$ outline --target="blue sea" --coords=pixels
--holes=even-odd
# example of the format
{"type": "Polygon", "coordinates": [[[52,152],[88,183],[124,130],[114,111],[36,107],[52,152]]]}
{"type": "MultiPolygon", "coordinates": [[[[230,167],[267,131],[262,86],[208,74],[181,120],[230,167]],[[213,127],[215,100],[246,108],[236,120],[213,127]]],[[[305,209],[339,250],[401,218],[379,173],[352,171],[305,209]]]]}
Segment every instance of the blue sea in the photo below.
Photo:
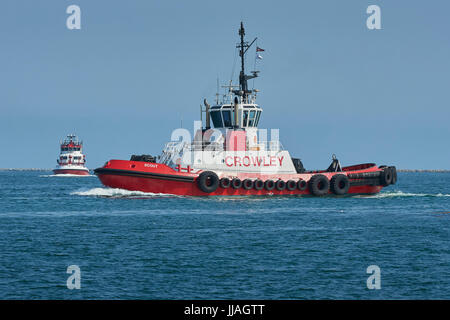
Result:
{"type": "Polygon", "coordinates": [[[262,197],[221,197],[199,198],[150,194],[105,188],[95,176],[81,177],[54,176],[50,171],[0,171],[0,299],[446,299],[450,298],[450,173],[399,173],[397,185],[386,187],[379,195],[341,198],[262,197]],[[80,271],[80,289],[69,289],[67,267],[77,265],[80,271]],[[380,289],[369,289],[367,267],[378,265],[380,289]]]}

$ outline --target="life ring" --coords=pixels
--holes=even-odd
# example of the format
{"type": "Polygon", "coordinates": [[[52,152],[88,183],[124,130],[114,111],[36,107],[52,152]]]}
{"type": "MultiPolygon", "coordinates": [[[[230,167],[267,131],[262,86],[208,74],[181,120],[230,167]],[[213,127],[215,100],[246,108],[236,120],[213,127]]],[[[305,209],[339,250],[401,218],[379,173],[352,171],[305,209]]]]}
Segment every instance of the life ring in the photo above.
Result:
{"type": "Polygon", "coordinates": [[[204,171],[198,176],[197,181],[198,186],[203,192],[208,193],[214,192],[218,187],[219,185],[219,180],[218,175],[211,171],[204,171]]]}
{"type": "Polygon", "coordinates": [[[242,185],[245,190],[248,190],[253,189],[254,185],[254,184],[253,180],[249,179],[245,179],[244,181],[243,179],[242,185]]]}
{"type": "Polygon", "coordinates": [[[275,187],[275,183],[274,181],[269,179],[264,182],[264,186],[266,190],[270,191],[274,189],[275,187]]]}
{"type": "Polygon", "coordinates": [[[277,180],[275,184],[277,190],[281,191],[285,190],[286,186],[286,182],[282,180],[277,180]]]}
{"type": "Polygon", "coordinates": [[[393,175],[393,169],[392,171],[391,167],[385,167],[381,173],[380,177],[380,181],[381,185],[386,186],[390,185],[392,183],[393,175]]]}
{"type": "Polygon", "coordinates": [[[228,188],[231,186],[231,180],[229,178],[225,177],[224,177],[220,179],[220,183],[219,183],[221,188],[227,189],[228,188]]]}
{"type": "Polygon", "coordinates": [[[301,179],[297,182],[297,188],[301,191],[302,191],[306,190],[307,186],[307,182],[305,180],[301,179]]]}
{"type": "Polygon", "coordinates": [[[233,189],[237,189],[241,188],[242,184],[242,181],[238,178],[233,178],[231,182],[231,185],[233,189]]]}
{"type": "Polygon", "coordinates": [[[329,190],[330,184],[330,183],[327,177],[321,174],[317,174],[313,176],[312,176],[308,183],[309,189],[310,192],[315,196],[323,196],[327,194],[329,190]]]}
{"type": "Polygon", "coordinates": [[[254,181],[254,188],[257,190],[262,190],[264,187],[264,181],[263,181],[259,179],[258,179],[254,181]]]}
{"type": "Polygon", "coordinates": [[[350,185],[349,180],[347,176],[343,174],[337,174],[332,177],[332,178],[330,182],[330,188],[333,193],[337,195],[343,195],[347,193],[349,189],[350,185]]]}
{"type": "Polygon", "coordinates": [[[286,187],[289,191],[293,191],[297,189],[297,182],[293,180],[288,180],[286,184],[286,187]]]}

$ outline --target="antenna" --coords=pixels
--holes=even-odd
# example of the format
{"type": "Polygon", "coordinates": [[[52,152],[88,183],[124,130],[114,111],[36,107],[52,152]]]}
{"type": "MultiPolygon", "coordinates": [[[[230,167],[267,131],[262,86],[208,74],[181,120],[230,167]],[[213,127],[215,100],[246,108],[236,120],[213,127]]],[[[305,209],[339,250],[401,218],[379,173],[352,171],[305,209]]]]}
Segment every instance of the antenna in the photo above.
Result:
{"type": "Polygon", "coordinates": [[[236,46],[239,50],[239,54],[241,58],[241,69],[239,79],[240,90],[234,90],[234,94],[243,96],[243,100],[247,103],[247,97],[252,91],[248,89],[248,80],[255,78],[259,75],[257,73],[253,73],[253,75],[245,75],[245,54],[249,48],[253,45],[257,39],[256,37],[250,44],[244,41],[245,31],[242,21],[241,25],[239,31],[240,38],[240,43],[236,46]]]}
{"type": "Polygon", "coordinates": [[[220,96],[219,92],[220,88],[219,90],[219,77],[217,77],[217,84],[216,99],[216,105],[219,105],[219,94],[220,96]]]}

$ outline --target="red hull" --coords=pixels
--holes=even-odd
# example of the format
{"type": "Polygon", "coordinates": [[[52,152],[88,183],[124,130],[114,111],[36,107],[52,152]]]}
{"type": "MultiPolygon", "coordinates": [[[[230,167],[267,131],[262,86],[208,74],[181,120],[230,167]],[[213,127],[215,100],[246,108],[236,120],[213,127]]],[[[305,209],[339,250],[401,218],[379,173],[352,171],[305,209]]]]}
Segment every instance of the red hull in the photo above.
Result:
{"type": "Polygon", "coordinates": [[[90,175],[90,174],[88,170],[70,169],[56,169],[52,171],[55,173],[53,174],[58,175],[66,174],[75,175],[80,175],[84,176],[86,175],[90,175]]]}
{"type": "MultiPolygon", "coordinates": [[[[117,188],[135,191],[192,196],[225,196],[248,195],[309,195],[311,194],[308,188],[302,191],[297,190],[290,191],[286,189],[281,191],[274,189],[269,191],[265,189],[259,190],[253,189],[247,190],[243,188],[235,189],[231,187],[227,188],[218,187],[214,192],[208,193],[203,192],[198,186],[196,179],[200,172],[193,173],[184,172],[180,172],[162,164],[149,163],[136,161],[116,160],[111,160],[103,167],[95,170],[96,174],[104,185],[113,188],[117,188]]],[[[364,173],[375,173],[383,171],[373,164],[366,164],[343,168],[344,172],[331,172],[317,171],[298,174],[282,175],[270,175],[242,173],[237,177],[242,180],[247,178],[252,179],[258,178],[264,180],[270,179],[295,180],[302,179],[307,181],[314,175],[319,173],[330,179],[336,174],[345,174],[350,178],[352,175],[364,173]]],[[[364,179],[350,179],[351,183],[347,194],[375,194],[381,191],[383,186],[371,180],[366,183],[364,179]]]]}

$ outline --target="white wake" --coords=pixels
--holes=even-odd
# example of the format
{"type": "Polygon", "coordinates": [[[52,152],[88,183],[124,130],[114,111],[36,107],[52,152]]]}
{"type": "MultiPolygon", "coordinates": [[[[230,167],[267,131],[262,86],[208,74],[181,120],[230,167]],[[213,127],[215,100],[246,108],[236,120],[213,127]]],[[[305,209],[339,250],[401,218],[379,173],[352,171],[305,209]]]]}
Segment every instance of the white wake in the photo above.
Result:
{"type": "Polygon", "coordinates": [[[161,193],[155,193],[136,191],[132,191],[123,189],[113,188],[94,188],[90,189],[83,189],[72,192],[71,195],[85,196],[96,197],[126,198],[134,197],[135,198],[144,198],[165,197],[176,197],[176,195],[167,194],[161,193]]]}
{"type": "Polygon", "coordinates": [[[97,177],[94,175],[84,175],[68,174],[53,174],[49,175],[41,175],[38,177],[64,177],[62,178],[69,177],[97,177]]]}
{"type": "MultiPolygon", "coordinates": [[[[85,196],[92,197],[127,198],[145,198],[168,197],[181,197],[183,196],[170,194],[160,193],[156,193],[137,191],[133,191],[122,189],[116,188],[100,187],[88,189],[84,188],[70,193],[72,195],[85,196]]],[[[356,197],[376,199],[388,198],[403,197],[450,197],[450,194],[444,194],[440,193],[436,194],[418,193],[409,193],[401,191],[393,191],[389,192],[382,192],[378,194],[374,195],[368,195],[356,196],[356,197]]],[[[231,196],[222,198],[221,200],[242,200],[242,197],[235,197],[231,196]]]]}
{"type": "Polygon", "coordinates": [[[444,194],[440,193],[436,194],[420,193],[411,193],[399,191],[392,191],[390,192],[382,192],[378,194],[369,196],[365,196],[365,197],[370,198],[383,198],[402,197],[450,197],[450,194],[444,194]]]}

